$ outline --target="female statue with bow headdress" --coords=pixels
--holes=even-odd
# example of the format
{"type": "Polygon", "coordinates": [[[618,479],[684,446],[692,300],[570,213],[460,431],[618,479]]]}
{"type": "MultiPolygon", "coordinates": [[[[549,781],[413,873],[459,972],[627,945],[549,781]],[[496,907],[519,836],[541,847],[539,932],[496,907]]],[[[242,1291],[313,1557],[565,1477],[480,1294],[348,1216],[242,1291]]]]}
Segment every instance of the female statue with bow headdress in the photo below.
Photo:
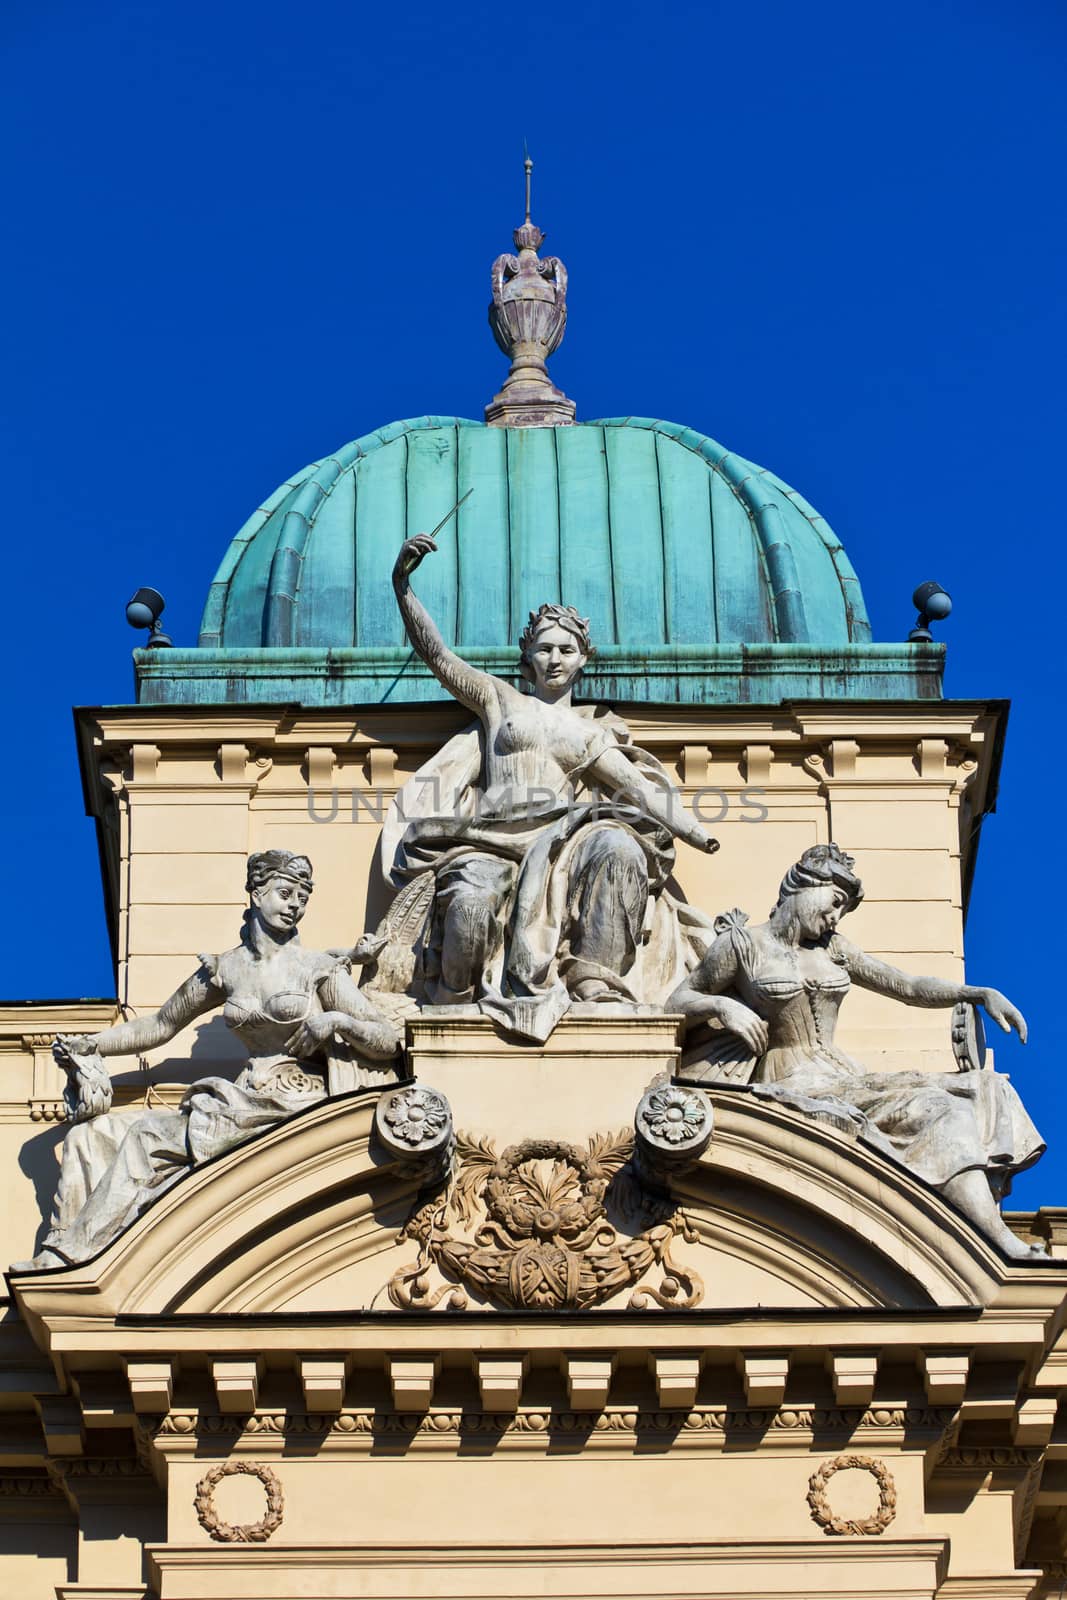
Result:
{"type": "Polygon", "coordinates": [[[683,1071],[689,1082],[751,1081],[754,1093],[864,1139],[937,1189],[1007,1254],[1017,1259],[1046,1253],[1019,1240],[998,1210],[1014,1174],[1036,1162],[1046,1147],[1007,1077],[993,1071],[926,1072],[919,1070],[869,1072],[835,1045],[837,1015],[852,983],[915,1007],[981,1006],[1001,1028],[1027,1038],[1021,1013],[997,990],[904,973],[863,951],[837,931],[841,918],[860,903],[864,892],[852,858],[832,843],[808,848],[783,878],[777,902],[767,922],[749,929],[745,915],[735,910],[716,920],[719,936],[666,1003],[688,1017],[690,1038],[683,1071]]]}

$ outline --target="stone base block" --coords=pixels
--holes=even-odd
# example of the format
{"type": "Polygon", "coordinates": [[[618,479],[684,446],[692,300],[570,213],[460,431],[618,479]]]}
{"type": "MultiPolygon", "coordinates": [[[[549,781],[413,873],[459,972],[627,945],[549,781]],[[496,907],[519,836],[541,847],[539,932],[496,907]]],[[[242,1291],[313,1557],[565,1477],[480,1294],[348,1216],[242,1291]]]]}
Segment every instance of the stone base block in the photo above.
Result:
{"type": "Polygon", "coordinates": [[[534,1136],[583,1143],[597,1130],[609,1131],[632,1127],[635,1106],[654,1078],[674,1072],[677,1062],[680,1019],[635,1007],[586,1005],[568,1011],[544,1045],[516,1045],[474,1007],[428,1009],[409,1023],[408,1047],[411,1069],[420,1084],[434,1087],[448,1098],[458,1130],[492,1134],[498,1149],[534,1136]]]}

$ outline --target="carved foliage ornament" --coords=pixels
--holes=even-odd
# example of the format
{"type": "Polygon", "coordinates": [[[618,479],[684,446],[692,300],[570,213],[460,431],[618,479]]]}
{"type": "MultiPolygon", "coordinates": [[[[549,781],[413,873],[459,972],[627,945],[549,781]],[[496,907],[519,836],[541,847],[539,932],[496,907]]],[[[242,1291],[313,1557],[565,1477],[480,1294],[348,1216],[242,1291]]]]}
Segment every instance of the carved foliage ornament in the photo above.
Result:
{"type": "Polygon", "coordinates": [[[270,1467],[255,1462],[237,1461],[217,1465],[209,1470],[197,1485],[194,1505],[199,1522],[212,1539],[220,1542],[233,1543],[266,1542],[283,1521],[284,1499],[280,1481],[270,1467]],[[256,1524],[230,1524],[221,1520],[215,1507],[214,1494],[218,1484],[225,1476],[246,1474],[258,1478],[265,1491],[268,1505],[265,1514],[256,1524]]]}
{"type": "Polygon", "coordinates": [[[842,1455],[823,1463],[810,1478],[807,1499],[813,1520],[829,1535],[846,1536],[871,1536],[881,1534],[895,1518],[897,1501],[895,1481],[883,1461],[863,1455],[842,1455]],[[827,1485],[833,1475],[844,1469],[856,1469],[868,1472],[876,1479],[879,1492],[879,1507],[869,1518],[851,1519],[834,1516],[827,1495],[827,1485]]]}
{"type": "Polygon", "coordinates": [[[644,1309],[650,1302],[686,1310],[700,1303],[705,1289],[698,1275],[672,1261],[670,1250],[676,1235],[694,1243],[692,1226],[677,1205],[647,1193],[632,1169],[633,1133],[629,1129],[613,1134],[597,1134],[583,1147],[552,1140],[527,1140],[498,1155],[491,1141],[458,1135],[456,1169],[446,1187],[413,1212],[400,1236],[418,1241],[418,1261],[396,1273],[388,1285],[389,1299],[400,1309],[431,1310],[444,1300],[447,1310],[465,1309],[470,1289],[497,1306],[516,1309],[585,1309],[604,1301],[657,1266],[664,1271],[659,1284],[640,1282],[629,1299],[631,1308],[644,1309]],[[449,1281],[431,1289],[431,1269],[435,1267],[449,1281]]]}
{"type": "MultiPolygon", "coordinates": [[[[846,1439],[856,1434],[922,1430],[935,1436],[943,1433],[956,1417],[948,1408],[891,1407],[855,1408],[794,1407],[778,1410],[698,1406],[685,1411],[609,1406],[599,1412],[522,1408],[514,1414],[438,1408],[420,1414],[366,1409],[344,1411],[337,1415],[273,1411],[251,1415],[173,1412],[160,1419],[154,1434],[209,1438],[263,1435],[327,1437],[404,1435],[434,1439],[447,1435],[489,1434],[494,1436],[551,1435],[668,1435],[673,1440],[710,1436],[719,1441],[743,1435],[839,1433],[846,1439]]],[[[995,1454],[1014,1455],[1019,1453],[1003,1449],[995,1454]]]]}

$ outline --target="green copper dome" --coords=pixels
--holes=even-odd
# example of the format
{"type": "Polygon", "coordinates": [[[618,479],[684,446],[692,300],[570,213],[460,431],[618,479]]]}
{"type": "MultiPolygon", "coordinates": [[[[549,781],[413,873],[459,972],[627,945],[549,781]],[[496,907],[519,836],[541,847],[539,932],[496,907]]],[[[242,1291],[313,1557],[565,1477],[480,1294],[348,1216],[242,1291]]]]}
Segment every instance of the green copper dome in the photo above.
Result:
{"type": "Polygon", "coordinates": [[[596,651],[582,675],[581,697],[600,701],[711,705],[778,704],[788,700],[940,698],[943,646],[873,644],[860,585],[841,545],[823,519],[782,481],[689,428],[633,416],[575,424],[575,403],[552,383],[546,366],[567,328],[567,272],[560,258],[538,256],[544,233],[530,220],[530,159],[526,158],[526,218],[492,268],[489,318],[495,340],[512,365],[483,423],[433,416],[392,424],[344,447],[283,484],[234,537],[208,593],[197,647],[135,651],[138,697],[142,703],[369,706],[449,698],[406,639],[390,581],[395,557],[406,537],[434,528],[462,500],[440,535],[437,553],[421,564],[413,587],[443,635],[472,665],[519,684],[518,640],[530,612],[547,602],[573,605],[588,618],[596,651]]]}
{"type": "Polygon", "coordinates": [[[389,650],[406,644],[389,577],[403,539],[432,527],[469,488],[474,492],[439,537],[439,553],[421,567],[415,586],[448,642],[461,648],[513,647],[530,610],[547,601],[570,603],[589,618],[597,647],[616,646],[630,652],[669,647],[790,643],[842,647],[871,639],[861,588],[841,545],[820,515],[778,479],[689,428],[632,417],[560,427],[493,427],[461,419],[428,417],[391,425],[350,444],[286,482],[234,537],[211,587],[200,628],[202,649],[389,650]]]}
{"type": "MultiPolygon", "coordinates": [[[[391,569],[404,538],[432,528],[469,489],[473,491],[418,571],[414,587],[448,641],[478,667],[519,683],[517,641],[529,612],[547,601],[571,604],[588,617],[597,652],[582,677],[583,698],[617,702],[747,704],[831,698],[923,699],[941,696],[942,645],[873,644],[859,583],[839,542],[817,512],[781,481],[690,429],[637,417],[557,426],[490,426],[456,418],[428,417],[384,427],[309,467],[279,488],[233,539],[209,591],[197,647],[135,651],[138,697],[141,703],[367,705],[448,699],[406,640],[392,590],[391,569]]],[[[506,407],[548,406],[540,393],[523,401],[519,382],[499,403],[506,407]]]]}

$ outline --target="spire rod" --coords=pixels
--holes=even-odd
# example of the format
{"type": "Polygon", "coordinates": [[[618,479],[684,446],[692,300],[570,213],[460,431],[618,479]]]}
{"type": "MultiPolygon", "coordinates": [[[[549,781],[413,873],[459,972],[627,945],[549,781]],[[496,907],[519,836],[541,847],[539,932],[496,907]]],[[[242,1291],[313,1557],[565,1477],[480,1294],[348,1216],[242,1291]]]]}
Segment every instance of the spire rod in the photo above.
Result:
{"type": "Polygon", "coordinates": [[[525,221],[512,232],[516,253],[498,256],[492,267],[492,300],[488,314],[495,341],[511,361],[511,370],[502,387],[485,409],[486,422],[495,426],[528,427],[567,425],[574,423],[575,404],[552,383],[545,363],[561,342],[566,324],[567,273],[563,263],[556,257],[539,258],[538,252],[545,238],[541,229],[531,221],[531,178],[533,163],[524,137],[525,221]]]}

